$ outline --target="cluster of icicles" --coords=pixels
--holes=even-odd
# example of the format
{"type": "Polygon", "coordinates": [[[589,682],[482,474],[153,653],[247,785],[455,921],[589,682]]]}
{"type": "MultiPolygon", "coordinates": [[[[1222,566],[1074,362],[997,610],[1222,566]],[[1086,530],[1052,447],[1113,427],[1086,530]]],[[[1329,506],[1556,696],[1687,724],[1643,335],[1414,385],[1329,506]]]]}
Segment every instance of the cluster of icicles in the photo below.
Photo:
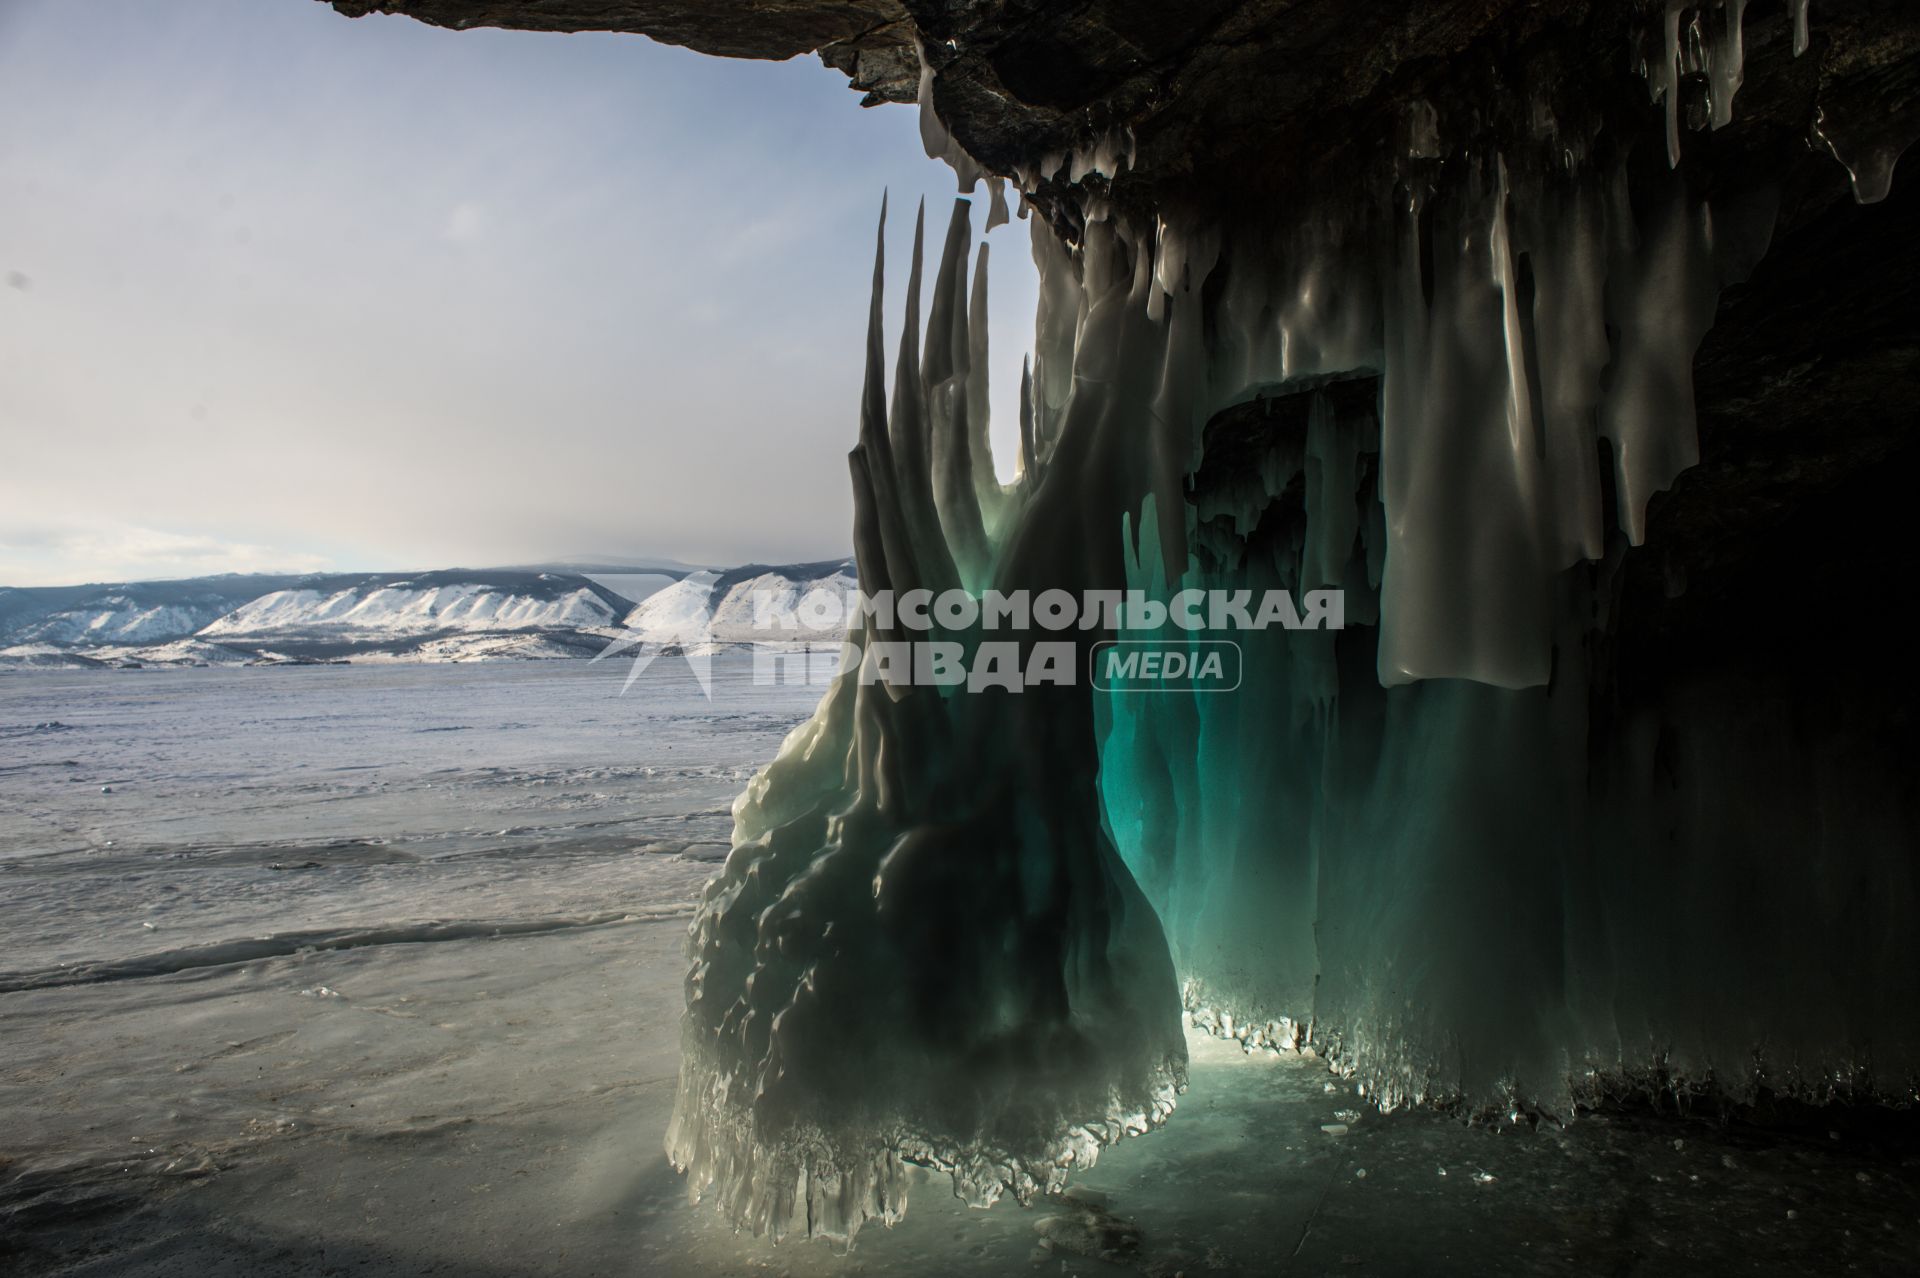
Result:
{"type": "MultiPolygon", "coordinates": [[[[1669,167],[1680,164],[1683,127],[1720,129],[1734,120],[1734,102],[1745,76],[1745,16],[1750,0],[1718,0],[1704,5],[1695,0],[1663,0],[1656,28],[1643,34],[1634,67],[1646,79],[1652,99],[1664,107],[1669,167]],[[1691,75],[1706,81],[1698,118],[1689,118],[1681,84],[1691,75]]],[[[1810,137],[1846,169],[1856,199],[1863,204],[1877,203],[1888,196],[1896,163],[1912,138],[1892,122],[1870,121],[1844,137],[1816,111],[1810,137]]],[[[1798,59],[1810,48],[1809,0],[1790,0],[1792,55],[1798,59]]]]}
{"type": "MultiPolygon", "coordinates": [[[[855,663],[735,805],[734,848],[692,925],[682,1076],[667,1149],[690,1186],[754,1232],[842,1237],[904,1211],[911,1167],[943,1170],[974,1204],[1055,1189],[1104,1145],[1165,1120],[1185,1079],[1181,974],[1204,981],[1219,955],[1254,952],[1271,982],[1212,1004],[1340,1050],[1384,1103],[1445,1094],[1555,1094],[1585,1056],[1534,963],[1555,953],[1552,927],[1483,894],[1541,852],[1527,826],[1536,815],[1573,829],[1586,815],[1533,802],[1567,778],[1537,766],[1565,735],[1566,673],[1566,573],[1608,551],[1603,467],[1612,467],[1613,523],[1630,543],[1644,537],[1649,499],[1697,459],[1690,365],[1723,289],[1764,253],[1773,219],[1766,194],[1709,206],[1668,165],[1608,166],[1538,148],[1443,155],[1431,109],[1415,104],[1389,186],[1231,226],[1130,220],[1090,182],[1071,240],[1031,219],[1040,295],[1016,482],[998,484],[987,451],[984,245],[970,284],[971,206],[958,199],[941,255],[924,355],[918,339],[919,233],[889,403],[877,264],[853,479],[859,571],[864,589],[1169,590],[1184,581],[1350,589],[1349,619],[1378,625],[1374,690],[1396,697],[1366,725],[1343,727],[1330,635],[1271,655],[1266,699],[1127,712],[1078,687],[979,694],[869,684],[855,663]],[[1378,402],[1358,418],[1315,407],[1304,453],[1262,475],[1239,507],[1200,513],[1188,502],[1208,420],[1232,405],[1375,377],[1378,402]],[[1244,542],[1272,501],[1305,477],[1305,524],[1255,561],[1195,557],[1223,520],[1244,542]],[[1481,794],[1422,782],[1449,740],[1475,756],[1481,794]],[[1420,1009],[1394,972],[1423,970],[1422,942],[1444,930],[1453,940],[1420,1009]],[[1500,964],[1509,960],[1530,1037],[1510,1054],[1500,964]],[[1285,900],[1294,929],[1261,931],[1262,903],[1285,900]],[[1270,831],[1312,809],[1292,843],[1270,831]]],[[[1131,142],[1114,134],[1017,175],[1021,184],[1120,171],[1131,142]]],[[[1705,61],[1723,113],[1740,79],[1739,3],[1705,61]]],[[[931,112],[931,72],[922,80],[923,140],[974,188],[981,173],[931,112]]],[[[1003,183],[988,178],[989,227],[1006,220],[1003,183]]]]}

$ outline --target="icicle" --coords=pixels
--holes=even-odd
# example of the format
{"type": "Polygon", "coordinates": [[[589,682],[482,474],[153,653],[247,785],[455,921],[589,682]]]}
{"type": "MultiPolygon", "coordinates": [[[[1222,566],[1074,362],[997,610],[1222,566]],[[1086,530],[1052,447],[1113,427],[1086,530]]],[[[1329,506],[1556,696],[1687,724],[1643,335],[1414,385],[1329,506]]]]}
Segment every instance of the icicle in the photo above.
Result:
{"type": "Polygon", "coordinates": [[[1792,53],[1796,58],[1804,54],[1809,46],[1809,0],[1790,0],[1792,13],[1793,34],[1792,39],[1792,53]]]}
{"type": "Polygon", "coordinates": [[[920,62],[920,70],[917,99],[919,115],[919,127],[924,151],[928,157],[947,163],[955,172],[959,192],[964,194],[973,190],[981,178],[981,169],[952,136],[935,109],[933,90],[935,72],[926,59],[924,48],[916,41],[916,49],[920,62]]]}
{"type": "Polygon", "coordinates": [[[1034,346],[1033,387],[1034,438],[1036,457],[1043,463],[1049,454],[1071,386],[1073,361],[1086,295],[1075,260],[1042,217],[1030,219],[1032,252],[1039,283],[1034,346]]]}
{"type": "Polygon", "coordinates": [[[1093,164],[1094,170],[1111,180],[1132,164],[1134,152],[1131,130],[1123,134],[1118,130],[1109,130],[1098,139],[1094,147],[1093,164]]]}
{"type": "Polygon", "coordinates": [[[1662,55],[1660,63],[1650,71],[1648,78],[1654,100],[1664,102],[1667,155],[1670,167],[1677,167],[1680,156],[1679,115],[1681,69],[1680,65],[1679,22],[1686,0],[1667,0],[1661,26],[1662,55]]]}
{"type": "Polygon", "coordinates": [[[1417,99],[1410,103],[1403,117],[1405,134],[1402,150],[1406,158],[1415,160],[1439,158],[1444,154],[1440,138],[1437,113],[1431,104],[1424,99],[1417,99]]]}
{"type": "Polygon", "coordinates": [[[998,226],[1009,223],[1009,215],[1006,197],[1006,180],[999,175],[989,174],[986,179],[990,200],[989,211],[984,230],[989,233],[998,226]]]}
{"type": "Polygon", "coordinates": [[[1304,460],[1307,541],[1299,584],[1302,590],[1341,586],[1359,531],[1357,493],[1360,453],[1355,430],[1341,428],[1330,397],[1323,391],[1314,393],[1309,411],[1304,460]]]}
{"type": "Polygon", "coordinates": [[[1168,244],[1167,225],[1164,219],[1159,219],[1156,226],[1156,238],[1154,254],[1154,285],[1149,294],[1148,317],[1158,323],[1165,317],[1165,296],[1173,291],[1184,277],[1184,261],[1178,260],[1178,246],[1168,244]]]}
{"type": "Polygon", "coordinates": [[[1590,178],[1562,191],[1530,193],[1516,202],[1516,246],[1525,256],[1533,293],[1516,297],[1522,329],[1532,328],[1528,345],[1538,369],[1537,392],[1551,505],[1549,567],[1558,571],[1583,559],[1598,560],[1604,551],[1600,477],[1595,423],[1604,371],[1612,356],[1605,324],[1605,283],[1607,275],[1606,210],[1590,178]]]}
{"type": "Polygon", "coordinates": [[[1724,0],[1722,15],[1723,23],[1713,42],[1709,63],[1711,110],[1711,122],[1714,129],[1722,128],[1733,120],[1733,99],[1744,81],[1743,17],[1748,0],[1724,0]]]}
{"type": "Polygon", "coordinates": [[[1817,106],[1812,131],[1814,137],[1848,173],[1856,203],[1875,204],[1889,195],[1895,166],[1914,138],[1900,130],[1899,121],[1875,120],[1858,129],[1848,130],[1850,137],[1841,138],[1834,123],[1827,120],[1823,111],[1817,106]]]}
{"type": "MultiPolygon", "coordinates": [[[[1740,243],[1757,232],[1734,217],[1716,219],[1710,207],[1692,200],[1677,177],[1654,205],[1649,224],[1635,231],[1623,177],[1615,183],[1613,215],[1616,234],[1607,287],[1607,316],[1619,337],[1600,414],[1600,435],[1612,444],[1616,461],[1619,523],[1634,546],[1645,541],[1647,501],[1699,459],[1693,411],[1692,357],[1711,323],[1724,277],[1715,250],[1728,259],[1738,256],[1740,243]]],[[[1766,208],[1759,236],[1762,247],[1771,231],[1772,212],[1766,208]]]]}
{"type": "Polygon", "coordinates": [[[1165,251],[1154,262],[1155,275],[1148,277],[1148,253],[1136,253],[1137,292],[1170,305],[1165,353],[1151,419],[1153,424],[1151,489],[1155,502],[1161,543],[1159,560],[1172,580],[1184,573],[1187,562],[1186,523],[1182,511],[1185,478],[1194,466],[1200,429],[1206,420],[1206,356],[1199,293],[1214,260],[1210,236],[1193,236],[1161,224],[1157,235],[1165,251]],[[1201,251],[1192,251],[1197,238],[1201,251]]]}
{"type": "Polygon", "coordinates": [[[1431,262],[1423,264],[1417,227],[1407,218],[1389,324],[1381,461],[1388,539],[1377,675],[1384,686],[1437,677],[1465,678],[1508,689],[1545,683],[1551,667],[1546,562],[1540,531],[1542,479],[1520,349],[1504,165],[1494,159],[1490,182],[1480,179],[1466,198],[1435,211],[1431,262]],[[1424,301],[1422,278],[1433,280],[1431,305],[1424,301]]]}

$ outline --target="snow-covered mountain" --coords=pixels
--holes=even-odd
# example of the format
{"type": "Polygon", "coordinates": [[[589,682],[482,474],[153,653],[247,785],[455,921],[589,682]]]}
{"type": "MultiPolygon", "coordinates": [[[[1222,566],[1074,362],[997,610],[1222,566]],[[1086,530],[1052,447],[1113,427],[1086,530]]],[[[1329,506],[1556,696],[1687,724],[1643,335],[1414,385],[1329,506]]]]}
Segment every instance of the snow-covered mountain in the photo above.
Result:
{"type": "Polygon", "coordinates": [[[756,595],[762,591],[778,612],[793,615],[810,590],[852,591],[854,579],[850,560],[782,566],[753,565],[724,572],[632,563],[393,574],[228,575],[175,581],[0,590],[0,667],[219,664],[271,661],[445,661],[596,656],[613,637],[638,631],[657,642],[686,645],[709,638],[721,646],[770,638],[755,622],[756,595]]]}
{"type": "MultiPolygon", "coordinates": [[[[252,575],[79,587],[0,590],[0,666],[223,664],[253,661],[370,660],[447,660],[590,656],[604,645],[637,600],[582,573],[530,569],[448,570],[417,574],[252,575]]],[[[674,581],[676,572],[622,573],[621,582],[652,588],[674,581]]]]}
{"type": "Polygon", "coordinates": [[[351,640],[432,634],[540,630],[594,630],[614,625],[631,607],[633,602],[585,578],[553,573],[474,574],[452,571],[394,580],[376,579],[342,585],[330,582],[271,592],[250,601],[200,628],[197,633],[206,639],[265,638],[289,634],[309,637],[330,636],[351,640]]]}
{"type": "Polygon", "coordinates": [[[36,588],[0,588],[0,646],[49,645],[57,648],[158,643],[189,636],[251,599],[302,580],[299,576],[267,574],[224,575],[183,580],[36,588]]]}
{"type": "Polygon", "coordinates": [[[826,631],[797,624],[810,595],[817,593],[844,601],[857,587],[854,563],[850,559],[776,566],[748,565],[723,573],[694,573],[644,599],[625,619],[625,630],[652,643],[685,647],[708,645],[720,647],[759,642],[830,642],[839,640],[844,628],[826,631]]]}

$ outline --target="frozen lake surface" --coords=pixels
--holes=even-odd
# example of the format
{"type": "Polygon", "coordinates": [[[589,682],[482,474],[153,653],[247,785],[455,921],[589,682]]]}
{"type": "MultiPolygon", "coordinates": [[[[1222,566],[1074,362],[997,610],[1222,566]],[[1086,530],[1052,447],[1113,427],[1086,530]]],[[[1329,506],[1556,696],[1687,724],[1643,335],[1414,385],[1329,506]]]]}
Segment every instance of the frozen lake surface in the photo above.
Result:
{"type": "Polygon", "coordinates": [[[193,966],[196,950],[270,933],[326,934],[428,924],[543,926],[684,908],[728,845],[731,798],[818,698],[808,687],[754,687],[748,662],[718,662],[711,704],[679,661],[661,661],[622,697],[625,663],[564,662],[10,673],[0,681],[0,989],[51,978],[57,969],[94,978],[129,964],[193,966]]]}
{"type": "Polygon", "coordinates": [[[677,1073],[682,941],[691,903],[726,847],[731,797],[815,702],[818,689],[756,687],[739,660],[718,662],[711,704],[678,662],[661,661],[623,698],[620,664],[553,663],[14,673],[0,676],[0,1272],[87,1274],[1186,1274],[1887,1273],[1919,1269],[1920,1191],[1913,1157],[1878,1128],[1823,1114],[1774,1132],[1668,1116],[1594,1116],[1562,1129],[1468,1127],[1436,1113],[1378,1117],[1313,1061],[1259,1056],[1195,1035],[1193,1085],[1168,1128],[1111,1150],[1066,1200],[972,1212],[929,1181],[898,1228],[866,1230],[853,1251],[736,1238],[705,1208],[690,1208],[660,1149],[677,1073]]]}

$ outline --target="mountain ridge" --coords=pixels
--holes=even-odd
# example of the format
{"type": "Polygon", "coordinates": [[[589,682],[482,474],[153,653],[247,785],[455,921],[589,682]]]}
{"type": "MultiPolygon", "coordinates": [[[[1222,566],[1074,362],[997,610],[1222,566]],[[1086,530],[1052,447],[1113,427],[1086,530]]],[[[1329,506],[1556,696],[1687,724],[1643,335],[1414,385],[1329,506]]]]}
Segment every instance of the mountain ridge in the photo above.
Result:
{"type": "Polygon", "coordinates": [[[852,576],[850,559],[798,564],[754,564],[720,570],[638,561],[404,572],[256,573],[51,587],[0,587],[0,668],[301,663],[351,661],[445,661],[592,657],[633,626],[650,633],[667,614],[683,628],[739,611],[753,588],[772,589],[794,602],[818,580],[852,576]],[[665,591],[674,592],[669,609],[647,612],[641,605],[665,591]]]}

